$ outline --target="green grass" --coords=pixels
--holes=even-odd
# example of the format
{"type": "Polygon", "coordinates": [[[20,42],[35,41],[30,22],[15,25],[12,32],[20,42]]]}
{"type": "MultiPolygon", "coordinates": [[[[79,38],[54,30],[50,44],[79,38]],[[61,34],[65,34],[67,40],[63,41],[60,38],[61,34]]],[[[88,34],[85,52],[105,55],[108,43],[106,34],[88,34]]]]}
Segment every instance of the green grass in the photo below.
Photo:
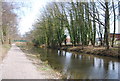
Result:
{"type": "Polygon", "coordinates": [[[9,50],[11,46],[9,44],[5,44],[1,46],[2,50],[0,57],[1,58],[3,59],[9,50]]]}
{"type": "Polygon", "coordinates": [[[4,44],[3,46],[2,44],[3,49],[8,49],[9,50],[11,46],[8,44],[4,44]]]}

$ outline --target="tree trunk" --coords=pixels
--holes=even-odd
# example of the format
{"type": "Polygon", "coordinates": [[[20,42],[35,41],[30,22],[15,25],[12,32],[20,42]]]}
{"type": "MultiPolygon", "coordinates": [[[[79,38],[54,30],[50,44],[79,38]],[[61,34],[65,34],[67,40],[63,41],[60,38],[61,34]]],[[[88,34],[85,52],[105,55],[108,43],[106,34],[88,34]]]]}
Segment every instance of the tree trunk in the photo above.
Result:
{"type": "MultiPolygon", "coordinates": [[[[99,30],[100,36],[100,45],[102,46],[103,45],[103,41],[102,32],[101,25],[98,21],[99,26],[99,30]]],[[[98,18],[100,21],[99,15],[98,13],[98,18]]]]}
{"type": "Polygon", "coordinates": [[[94,34],[93,37],[94,35],[93,40],[93,46],[95,46],[96,34],[96,28],[95,15],[95,3],[93,1],[93,27],[94,31],[93,29],[94,34]]]}
{"type": "Polygon", "coordinates": [[[119,13],[118,13],[120,17],[120,0],[118,3],[118,7],[119,11],[118,9],[119,13]]]}
{"type": "Polygon", "coordinates": [[[116,24],[116,16],[114,4],[113,0],[112,1],[113,10],[114,16],[114,28],[112,41],[112,48],[114,45],[115,36],[116,24]]]}
{"type": "Polygon", "coordinates": [[[105,7],[106,5],[105,12],[105,41],[107,49],[108,51],[109,47],[109,13],[108,2],[105,2],[105,7]]]}

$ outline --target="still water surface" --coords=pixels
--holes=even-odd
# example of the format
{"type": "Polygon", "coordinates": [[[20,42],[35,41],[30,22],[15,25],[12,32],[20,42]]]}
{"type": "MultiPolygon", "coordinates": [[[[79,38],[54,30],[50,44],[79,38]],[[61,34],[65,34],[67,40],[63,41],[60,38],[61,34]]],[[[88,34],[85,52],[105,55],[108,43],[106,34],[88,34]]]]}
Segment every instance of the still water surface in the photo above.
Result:
{"type": "Polygon", "coordinates": [[[114,58],[107,57],[101,56],[87,55],[89,54],[76,53],[68,52],[59,50],[43,49],[39,48],[35,48],[31,50],[33,50],[33,53],[39,53],[40,55],[40,59],[43,61],[48,61],[48,64],[51,65],[52,68],[60,72],[64,75],[65,78],[70,79],[117,79],[119,78],[120,68],[119,70],[120,62],[118,59],[114,58]]]}

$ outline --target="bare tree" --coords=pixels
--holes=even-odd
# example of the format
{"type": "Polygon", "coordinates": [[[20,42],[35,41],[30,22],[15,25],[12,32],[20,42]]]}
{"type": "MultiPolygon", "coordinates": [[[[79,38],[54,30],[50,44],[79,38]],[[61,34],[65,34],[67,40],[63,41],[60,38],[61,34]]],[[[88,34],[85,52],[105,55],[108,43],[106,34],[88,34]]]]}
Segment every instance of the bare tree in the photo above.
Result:
{"type": "Polygon", "coordinates": [[[115,36],[116,24],[116,15],[115,10],[114,1],[112,0],[112,4],[114,17],[114,28],[112,41],[112,45],[111,45],[113,48],[114,44],[115,36]]]}
{"type": "Polygon", "coordinates": [[[16,20],[17,15],[12,11],[15,7],[11,4],[13,3],[7,2],[2,2],[2,29],[1,27],[3,39],[3,43],[9,43],[10,45],[11,40],[16,33],[17,33],[17,28],[16,26],[17,22],[17,18],[16,20]]]}

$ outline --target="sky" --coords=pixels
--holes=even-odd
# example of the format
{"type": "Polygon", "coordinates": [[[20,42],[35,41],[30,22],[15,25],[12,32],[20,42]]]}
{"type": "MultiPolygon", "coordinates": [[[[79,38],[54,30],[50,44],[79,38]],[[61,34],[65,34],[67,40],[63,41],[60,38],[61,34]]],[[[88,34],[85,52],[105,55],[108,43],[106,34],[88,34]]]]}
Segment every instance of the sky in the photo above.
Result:
{"type": "MultiPolygon", "coordinates": [[[[16,10],[16,14],[17,13],[19,18],[19,22],[18,26],[20,34],[23,35],[27,32],[31,30],[33,26],[32,26],[35,22],[40,13],[40,10],[44,9],[43,8],[47,3],[48,2],[52,0],[30,0],[28,1],[23,1],[23,6],[22,6],[18,9],[16,10]]],[[[120,33],[119,30],[120,32],[120,28],[118,28],[119,26],[118,25],[118,21],[116,21],[116,25],[117,29],[116,27],[116,33],[120,33]]],[[[111,27],[110,31],[112,34],[113,30],[113,22],[110,22],[111,26],[110,29],[111,27]]]]}
{"type": "Polygon", "coordinates": [[[16,12],[18,15],[19,20],[18,27],[20,34],[23,35],[27,32],[31,30],[33,26],[32,27],[33,24],[36,20],[39,14],[41,9],[46,5],[47,1],[48,0],[38,0],[34,1],[30,0],[32,1],[23,2],[23,5],[25,6],[21,6],[18,10],[17,8],[16,12]]]}

